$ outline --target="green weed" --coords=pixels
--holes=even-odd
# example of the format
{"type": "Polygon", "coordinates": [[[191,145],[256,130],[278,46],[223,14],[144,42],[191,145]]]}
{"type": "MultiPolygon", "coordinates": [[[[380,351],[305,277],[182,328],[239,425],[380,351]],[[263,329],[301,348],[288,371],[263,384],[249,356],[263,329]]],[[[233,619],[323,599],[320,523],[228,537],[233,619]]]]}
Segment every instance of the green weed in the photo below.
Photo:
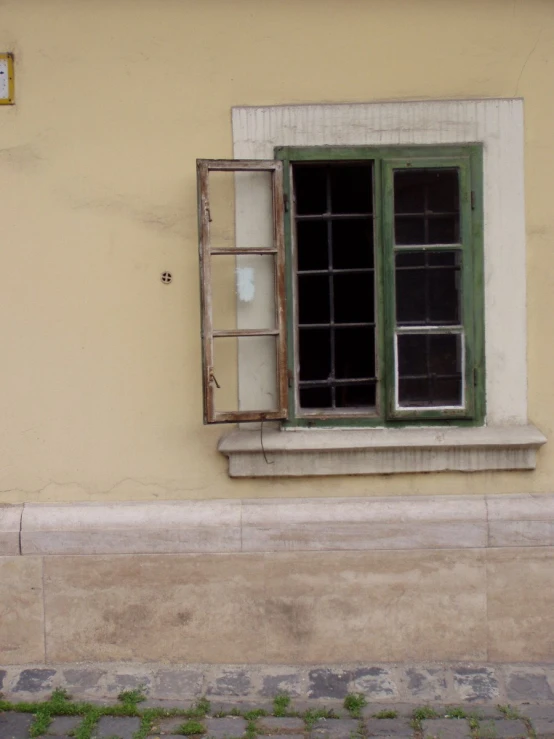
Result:
{"type": "Polygon", "coordinates": [[[496,727],[493,721],[491,721],[486,724],[480,724],[477,731],[477,736],[481,739],[496,739],[497,735],[496,727]]]}
{"type": "Polygon", "coordinates": [[[320,708],[322,709],[310,709],[305,712],[303,717],[306,725],[308,729],[311,729],[315,723],[317,721],[321,719],[334,719],[339,717],[333,709],[320,708]]]}
{"type": "Polygon", "coordinates": [[[367,703],[366,699],[364,695],[360,693],[356,694],[350,693],[344,698],[344,708],[348,711],[352,718],[360,718],[362,709],[367,703]]]}
{"type": "Polygon", "coordinates": [[[210,701],[203,697],[198,699],[193,707],[183,712],[184,716],[191,719],[198,718],[202,718],[208,714],[210,710],[211,706],[210,701]]]}
{"type": "Polygon", "coordinates": [[[122,691],[118,696],[118,700],[125,706],[132,706],[136,707],[140,703],[146,701],[146,695],[144,691],[144,686],[140,686],[132,690],[122,691]]]}
{"type": "Polygon", "coordinates": [[[497,707],[499,711],[503,714],[504,718],[511,720],[515,720],[523,718],[518,710],[518,709],[510,705],[498,705],[497,707]]]}
{"type": "Polygon", "coordinates": [[[102,714],[101,710],[92,708],[84,717],[82,722],[74,731],[73,739],[90,739],[97,723],[102,714]]]}
{"type": "Polygon", "coordinates": [[[464,719],[468,718],[466,711],[460,707],[452,706],[447,708],[446,718],[457,719],[464,719]]]}
{"type": "Polygon", "coordinates": [[[198,735],[206,733],[205,727],[197,721],[193,720],[188,720],[177,729],[177,733],[186,736],[191,736],[198,735]]]}
{"type": "Polygon", "coordinates": [[[245,735],[247,739],[253,739],[257,736],[257,732],[256,723],[255,719],[250,719],[252,720],[249,720],[246,728],[245,735]]]}
{"type": "Polygon", "coordinates": [[[424,706],[415,709],[412,714],[412,718],[417,721],[419,721],[437,718],[440,717],[436,710],[429,706],[424,706]]]}
{"type": "Polygon", "coordinates": [[[384,709],[372,715],[373,718],[378,719],[396,719],[398,716],[398,712],[395,710],[384,709]]]}
{"type": "Polygon", "coordinates": [[[289,695],[285,694],[279,694],[274,697],[273,702],[273,712],[274,716],[279,717],[285,716],[290,705],[291,699],[289,695]]]}
{"type": "Polygon", "coordinates": [[[255,720],[260,717],[267,716],[267,711],[263,709],[254,709],[243,714],[245,719],[250,722],[255,720]]]}

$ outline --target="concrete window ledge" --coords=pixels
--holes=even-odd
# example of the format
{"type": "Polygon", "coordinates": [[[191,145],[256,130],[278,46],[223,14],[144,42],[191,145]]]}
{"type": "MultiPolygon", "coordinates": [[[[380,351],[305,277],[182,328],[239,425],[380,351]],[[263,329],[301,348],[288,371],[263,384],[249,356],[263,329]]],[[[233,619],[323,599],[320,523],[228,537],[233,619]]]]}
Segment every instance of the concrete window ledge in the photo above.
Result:
{"type": "Polygon", "coordinates": [[[266,429],[254,431],[235,430],[221,438],[218,448],[229,460],[229,476],[234,477],[262,477],[387,474],[444,471],[520,470],[536,468],[536,452],[546,441],[545,436],[533,425],[522,426],[445,428],[426,427],[391,429],[330,429],[288,430],[266,429]]]}

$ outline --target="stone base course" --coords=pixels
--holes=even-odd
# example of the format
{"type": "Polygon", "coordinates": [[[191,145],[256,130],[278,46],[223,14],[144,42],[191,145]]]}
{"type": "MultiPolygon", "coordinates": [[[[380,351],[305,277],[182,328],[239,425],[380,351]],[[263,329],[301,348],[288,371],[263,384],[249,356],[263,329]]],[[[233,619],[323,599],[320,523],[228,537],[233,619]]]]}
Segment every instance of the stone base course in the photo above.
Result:
{"type": "Polygon", "coordinates": [[[340,707],[347,693],[362,693],[369,702],[363,712],[366,719],[381,709],[406,704],[488,704],[527,703],[554,704],[554,664],[403,664],[310,666],[226,665],[200,664],[174,665],[119,663],[90,663],[74,665],[47,665],[3,666],[0,673],[4,698],[11,701],[40,700],[49,696],[55,687],[64,687],[75,699],[108,701],[115,700],[120,692],[143,686],[150,706],[169,705],[186,708],[200,696],[207,696],[215,712],[230,710],[234,706],[271,709],[271,697],[286,692],[298,706],[317,703],[340,707]]]}

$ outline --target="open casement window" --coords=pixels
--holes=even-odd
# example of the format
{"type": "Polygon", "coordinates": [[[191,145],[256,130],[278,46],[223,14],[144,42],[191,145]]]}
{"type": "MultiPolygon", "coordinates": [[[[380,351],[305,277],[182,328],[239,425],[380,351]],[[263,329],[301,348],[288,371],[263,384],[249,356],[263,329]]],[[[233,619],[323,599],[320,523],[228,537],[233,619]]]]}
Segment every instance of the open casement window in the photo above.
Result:
{"type": "Polygon", "coordinates": [[[286,419],[288,415],[285,296],[283,167],[280,161],[212,160],[197,160],[200,251],[204,416],[204,423],[242,422],[286,419]],[[246,208],[265,214],[246,229],[235,228],[235,209],[246,208]],[[235,182],[240,177],[251,197],[235,204],[235,182]]]}
{"type": "Polygon", "coordinates": [[[484,422],[484,377],[482,213],[482,153],[480,145],[403,148],[277,147],[276,158],[284,162],[285,194],[292,206],[285,216],[289,360],[289,373],[294,391],[289,393],[289,424],[299,426],[392,426],[412,423],[478,425],[484,422]]]}

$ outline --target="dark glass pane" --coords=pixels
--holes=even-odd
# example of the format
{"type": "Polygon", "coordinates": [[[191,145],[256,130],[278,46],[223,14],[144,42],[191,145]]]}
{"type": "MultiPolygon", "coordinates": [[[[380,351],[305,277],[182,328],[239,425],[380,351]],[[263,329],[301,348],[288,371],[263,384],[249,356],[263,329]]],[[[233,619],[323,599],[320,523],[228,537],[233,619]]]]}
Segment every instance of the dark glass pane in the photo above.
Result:
{"type": "Polygon", "coordinates": [[[398,245],[417,245],[426,243],[425,232],[425,221],[423,217],[395,217],[395,243],[398,245]]]}
{"type": "Polygon", "coordinates": [[[324,275],[298,275],[298,304],[299,324],[314,323],[328,323],[330,319],[330,303],[329,278],[324,275]]]}
{"type": "Polygon", "coordinates": [[[298,259],[298,270],[309,270],[328,269],[328,255],[327,222],[323,221],[298,221],[296,227],[296,239],[298,259]]]}
{"type": "Polygon", "coordinates": [[[376,402],[376,386],[374,383],[366,384],[339,386],[336,389],[336,407],[340,408],[351,407],[366,407],[375,408],[376,402]]]}
{"type": "Polygon", "coordinates": [[[461,335],[456,334],[398,335],[398,349],[399,405],[406,407],[423,406],[421,407],[460,406],[462,401],[463,373],[461,357],[461,335]]]}
{"type": "Polygon", "coordinates": [[[433,217],[429,219],[428,224],[429,233],[428,236],[428,243],[433,244],[444,244],[459,243],[459,219],[457,215],[452,216],[440,217],[433,217]]]}
{"type": "Polygon", "coordinates": [[[394,211],[396,214],[407,213],[423,213],[425,208],[425,191],[422,185],[419,173],[411,170],[396,170],[394,173],[394,211]]]}
{"type": "Polygon", "coordinates": [[[335,330],[335,375],[337,379],[350,379],[375,377],[375,343],[373,327],[362,328],[341,328],[335,330]]]}
{"type": "Polygon", "coordinates": [[[461,317],[461,284],[460,277],[461,251],[443,252],[419,251],[421,252],[403,252],[395,254],[396,274],[396,301],[397,323],[401,325],[426,324],[430,325],[459,324],[461,317]]]}
{"type": "Polygon", "coordinates": [[[434,400],[437,405],[462,405],[462,386],[461,377],[456,377],[454,378],[438,378],[434,380],[433,394],[434,400]]]}
{"type": "Polygon", "coordinates": [[[409,267],[420,266],[422,267],[426,265],[426,252],[423,250],[419,250],[415,251],[406,251],[398,252],[395,257],[396,263],[396,267],[409,267]]]}
{"type": "Polygon", "coordinates": [[[452,250],[448,251],[431,251],[427,252],[428,256],[428,263],[432,266],[458,266],[461,262],[461,252],[458,250],[452,250]]]}
{"type": "Polygon", "coordinates": [[[422,213],[427,210],[436,213],[450,213],[459,211],[459,186],[457,169],[415,169],[394,170],[394,205],[395,213],[422,213]]]}
{"type": "Polygon", "coordinates": [[[295,200],[295,210],[298,215],[309,215],[321,214],[327,212],[327,167],[324,165],[293,165],[293,173],[295,200]]]}
{"type": "Polygon", "coordinates": [[[443,267],[428,270],[429,308],[428,322],[435,325],[448,324],[459,324],[461,319],[460,312],[460,293],[461,285],[459,267],[443,267]]]}
{"type": "Polygon", "coordinates": [[[347,273],[334,275],[334,320],[338,323],[350,323],[373,322],[374,318],[374,274],[370,273],[347,273]]]}
{"type": "Polygon", "coordinates": [[[396,316],[398,325],[411,324],[424,324],[426,319],[426,312],[425,269],[420,269],[410,268],[396,271],[396,316]]]}
{"type": "Polygon", "coordinates": [[[427,179],[428,189],[428,210],[435,212],[459,212],[459,178],[457,169],[438,169],[436,170],[423,170],[427,179]]]}
{"type": "Polygon", "coordinates": [[[395,242],[400,245],[423,244],[458,243],[460,239],[459,230],[459,178],[457,169],[406,169],[394,171],[395,242]],[[402,216],[402,214],[422,214],[419,218],[402,216]]]}
{"type": "Polygon", "coordinates": [[[449,375],[453,375],[461,371],[460,335],[455,334],[439,334],[429,336],[429,372],[432,374],[449,375]]]}
{"type": "Polygon", "coordinates": [[[399,405],[404,406],[424,406],[428,405],[430,395],[429,380],[426,378],[418,378],[416,379],[399,379],[399,405]]]}
{"type": "Polygon", "coordinates": [[[425,376],[427,373],[427,335],[415,334],[398,336],[398,368],[399,378],[409,375],[425,376]]]}
{"type": "Polygon", "coordinates": [[[300,406],[307,409],[316,408],[332,408],[331,389],[327,387],[303,388],[299,389],[300,406]]]}
{"type": "Polygon", "coordinates": [[[355,220],[337,220],[332,222],[333,264],[334,269],[342,269],[365,268],[373,267],[374,262],[373,253],[373,219],[357,219],[355,220]]]}
{"type": "Polygon", "coordinates": [[[373,199],[372,188],[372,163],[367,164],[343,165],[331,165],[330,170],[332,212],[336,214],[359,213],[369,213],[373,212],[372,203],[373,199]]]}
{"type": "Polygon", "coordinates": [[[326,329],[299,329],[299,376],[301,381],[314,380],[321,380],[328,379],[331,374],[331,351],[330,330],[326,329]]]}

